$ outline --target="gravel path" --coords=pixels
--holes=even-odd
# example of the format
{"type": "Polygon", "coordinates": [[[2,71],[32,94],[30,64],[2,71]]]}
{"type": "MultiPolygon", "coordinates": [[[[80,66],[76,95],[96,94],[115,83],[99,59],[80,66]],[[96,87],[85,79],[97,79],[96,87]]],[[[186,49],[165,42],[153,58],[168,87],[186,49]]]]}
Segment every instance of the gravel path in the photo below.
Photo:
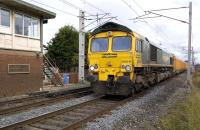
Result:
{"type": "Polygon", "coordinates": [[[166,114],[169,107],[173,105],[176,101],[181,100],[185,97],[185,94],[186,90],[184,87],[186,78],[185,74],[182,74],[174,78],[164,82],[158,85],[149,91],[148,93],[141,97],[137,98],[130,102],[120,107],[115,110],[111,111],[110,115],[105,115],[104,117],[98,118],[95,121],[87,123],[86,127],[83,129],[88,130],[119,130],[117,129],[124,130],[152,130],[159,129],[158,125],[159,117],[164,115],[166,114]]]}
{"type": "Polygon", "coordinates": [[[0,116],[0,130],[3,127],[10,125],[16,122],[19,122],[29,119],[45,114],[58,110],[75,105],[81,103],[88,101],[95,98],[95,96],[93,95],[88,95],[90,96],[85,96],[80,98],[72,99],[59,103],[48,106],[37,108],[27,112],[24,112],[17,114],[9,116],[3,117],[0,116]]]}

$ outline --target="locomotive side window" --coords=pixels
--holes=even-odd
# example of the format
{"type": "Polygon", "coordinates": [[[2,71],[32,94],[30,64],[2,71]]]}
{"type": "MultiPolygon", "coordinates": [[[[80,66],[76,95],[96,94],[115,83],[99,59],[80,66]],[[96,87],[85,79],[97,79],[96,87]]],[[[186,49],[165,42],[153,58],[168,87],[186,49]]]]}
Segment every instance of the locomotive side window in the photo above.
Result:
{"type": "Polygon", "coordinates": [[[104,52],[108,50],[108,38],[95,38],[97,39],[93,39],[91,45],[91,51],[94,52],[104,52]]]}
{"type": "Polygon", "coordinates": [[[140,53],[142,52],[142,41],[138,40],[136,40],[136,51],[140,53]]]}
{"type": "Polygon", "coordinates": [[[150,60],[152,61],[156,61],[157,59],[157,47],[153,46],[155,45],[150,45],[150,60]]]}
{"type": "Polygon", "coordinates": [[[113,38],[112,49],[114,51],[129,51],[131,49],[131,45],[132,41],[131,43],[131,37],[130,37],[124,36],[126,37],[115,37],[113,38]]]}

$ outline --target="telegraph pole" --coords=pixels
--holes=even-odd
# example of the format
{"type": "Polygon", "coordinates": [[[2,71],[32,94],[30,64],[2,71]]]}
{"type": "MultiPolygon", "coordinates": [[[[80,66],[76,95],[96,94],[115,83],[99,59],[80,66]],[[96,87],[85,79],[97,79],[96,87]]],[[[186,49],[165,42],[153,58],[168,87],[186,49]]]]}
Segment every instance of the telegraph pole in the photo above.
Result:
{"type": "Polygon", "coordinates": [[[79,83],[84,83],[84,68],[85,52],[85,38],[84,25],[85,27],[84,23],[84,19],[85,15],[84,16],[84,11],[80,10],[79,13],[79,72],[78,70],[79,74],[79,83]]]}
{"type": "Polygon", "coordinates": [[[189,27],[188,30],[189,28],[188,33],[188,65],[187,72],[187,76],[188,86],[190,82],[191,70],[191,39],[192,25],[192,2],[189,2],[189,25],[188,23],[189,27]]]}

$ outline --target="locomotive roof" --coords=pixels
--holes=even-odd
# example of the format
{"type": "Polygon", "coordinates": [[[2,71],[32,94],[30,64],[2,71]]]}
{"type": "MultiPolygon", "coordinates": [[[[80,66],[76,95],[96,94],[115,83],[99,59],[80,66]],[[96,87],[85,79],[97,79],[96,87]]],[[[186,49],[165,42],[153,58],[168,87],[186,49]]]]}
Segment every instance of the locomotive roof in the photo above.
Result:
{"type": "Polygon", "coordinates": [[[94,35],[101,32],[112,31],[119,31],[128,32],[132,32],[132,30],[127,27],[117,23],[112,22],[108,22],[100,26],[90,33],[93,35],[94,35]]]}
{"type": "MultiPolygon", "coordinates": [[[[104,24],[95,29],[95,30],[91,32],[91,35],[94,35],[98,33],[110,31],[119,31],[126,32],[130,33],[133,32],[131,29],[123,25],[116,23],[112,22],[108,22],[104,24]]],[[[168,53],[169,55],[173,55],[172,54],[166,51],[159,46],[155,44],[151,41],[148,40],[148,38],[141,35],[135,32],[133,33],[136,34],[142,39],[148,42],[150,42],[148,43],[160,49],[166,53],[168,53]]]]}

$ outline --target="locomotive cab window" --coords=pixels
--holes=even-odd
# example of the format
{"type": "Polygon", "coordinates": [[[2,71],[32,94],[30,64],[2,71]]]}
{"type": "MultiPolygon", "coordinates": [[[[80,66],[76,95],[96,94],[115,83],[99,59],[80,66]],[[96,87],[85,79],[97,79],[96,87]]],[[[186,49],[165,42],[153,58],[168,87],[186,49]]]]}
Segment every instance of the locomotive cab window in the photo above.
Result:
{"type": "Polygon", "coordinates": [[[136,51],[140,53],[142,53],[142,41],[140,40],[136,40],[136,51]]]}
{"type": "Polygon", "coordinates": [[[112,49],[114,51],[129,51],[131,48],[131,37],[124,36],[126,37],[115,37],[113,38],[112,49]]]}
{"type": "Polygon", "coordinates": [[[91,45],[91,51],[94,52],[106,52],[108,49],[108,38],[95,38],[97,39],[93,39],[91,45]]]}

